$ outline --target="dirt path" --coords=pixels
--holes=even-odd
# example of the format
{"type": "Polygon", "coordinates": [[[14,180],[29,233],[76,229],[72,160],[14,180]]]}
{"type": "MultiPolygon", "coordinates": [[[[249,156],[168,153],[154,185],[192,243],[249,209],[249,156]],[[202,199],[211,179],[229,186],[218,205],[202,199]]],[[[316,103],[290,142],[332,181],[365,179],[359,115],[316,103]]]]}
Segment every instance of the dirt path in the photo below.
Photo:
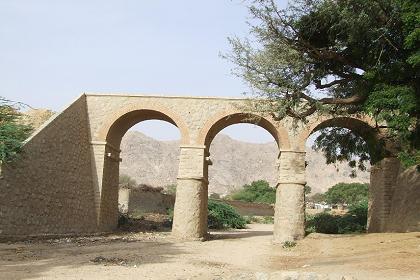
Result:
{"type": "Polygon", "coordinates": [[[212,240],[205,242],[175,242],[168,233],[159,233],[117,234],[105,237],[78,238],[20,243],[0,244],[0,279],[149,279],[341,279],[382,279],[420,279],[420,233],[392,234],[378,234],[347,236],[329,236],[312,234],[293,248],[285,249],[281,245],[271,245],[272,225],[251,225],[251,229],[228,232],[221,232],[213,234],[212,240]]]}

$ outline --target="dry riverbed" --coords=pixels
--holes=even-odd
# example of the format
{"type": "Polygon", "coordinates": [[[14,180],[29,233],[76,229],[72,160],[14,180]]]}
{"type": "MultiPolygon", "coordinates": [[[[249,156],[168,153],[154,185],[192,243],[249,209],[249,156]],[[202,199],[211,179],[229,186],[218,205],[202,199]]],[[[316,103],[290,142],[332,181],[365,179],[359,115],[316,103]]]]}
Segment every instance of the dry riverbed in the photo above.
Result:
{"type": "Polygon", "coordinates": [[[272,225],[253,224],[249,229],[214,233],[211,240],[206,242],[178,242],[172,239],[168,232],[145,233],[130,233],[124,232],[101,237],[69,238],[27,242],[5,243],[0,244],[0,279],[87,279],[211,279],[367,279],[420,279],[420,233],[352,235],[328,235],[312,234],[292,248],[284,248],[280,245],[271,245],[272,225]]]}

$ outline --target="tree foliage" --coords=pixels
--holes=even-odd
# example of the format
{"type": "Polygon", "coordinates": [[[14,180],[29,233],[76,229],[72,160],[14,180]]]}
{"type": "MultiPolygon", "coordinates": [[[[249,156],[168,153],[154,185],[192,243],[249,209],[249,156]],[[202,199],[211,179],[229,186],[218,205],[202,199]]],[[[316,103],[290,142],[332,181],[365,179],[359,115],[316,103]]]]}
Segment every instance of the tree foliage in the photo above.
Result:
{"type": "Polygon", "coordinates": [[[274,188],[270,187],[268,182],[264,180],[257,180],[259,181],[254,181],[250,184],[244,185],[242,189],[238,191],[234,192],[228,196],[228,199],[259,203],[267,203],[271,204],[275,203],[276,194],[276,190],[274,188]]]}
{"type": "Polygon", "coordinates": [[[12,102],[1,97],[0,98],[0,163],[8,163],[12,161],[17,158],[22,149],[24,141],[27,139],[32,131],[32,127],[25,125],[20,122],[21,114],[19,111],[21,105],[20,103],[12,102]]]}
{"type": "Polygon", "coordinates": [[[128,175],[124,174],[121,174],[119,177],[119,188],[127,188],[129,189],[134,188],[138,185],[135,179],[134,179],[128,175]]]}
{"type": "MultiPolygon", "coordinates": [[[[385,140],[399,143],[401,154],[418,164],[420,135],[419,121],[420,71],[420,3],[416,0],[341,0],[296,0],[285,9],[279,9],[275,0],[256,0],[250,2],[249,10],[253,18],[251,25],[251,37],[246,39],[229,38],[233,51],[227,56],[236,66],[234,73],[248,82],[254,95],[265,98],[256,104],[254,109],[280,119],[289,116],[297,120],[306,121],[307,117],[316,114],[368,114],[378,122],[377,128],[386,127],[388,134],[385,140]]],[[[341,156],[329,158],[333,160],[340,160],[346,152],[339,138],[336,142],[341,146],[335,152],[341,152],[341,156]]],[[[360,152],[364,158],[369,147],[354,145],[354,153],[360,152]]],[[[339,130],[322,131],[321,134],[340,133],[339,130]]],[[[319,145],[329,145],[319,140],[319,145]]]]}
{"type": "Polygon", "coordinates": [[[330,188],[326,193],[325,191],[324,197],[325,201],[330,204],[343,204],[354,205],[368,200],[369,184],[353,183],[338,183],[330,188]]]}

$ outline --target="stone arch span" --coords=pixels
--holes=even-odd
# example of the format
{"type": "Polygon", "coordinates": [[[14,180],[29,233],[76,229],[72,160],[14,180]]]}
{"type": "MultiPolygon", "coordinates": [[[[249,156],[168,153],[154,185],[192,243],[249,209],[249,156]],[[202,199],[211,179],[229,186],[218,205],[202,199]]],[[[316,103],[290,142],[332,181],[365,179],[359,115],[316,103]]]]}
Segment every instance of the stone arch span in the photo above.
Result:
{"type": "Polygon", "coordinates": [[[95,169],[98,179],[98,188],[99,192],[98,199],[98,224],[100,229],[106,231],[115,229],[117,225],[118,215],[118,190],[120,167],[120,145],[123,137],[132,126],[143,121],[152,120],[160,120],[168,122],[177,127],[180,131],[182,145],[188,144],[189,140],[189,135],[188,130],[182,119],[173,112],[162,106],[155,105],[135,104],[123,108],[111,114],[101,127],[97,135],[96,141],[92,142],[95,157],[96,157],[94,170],[95,169]]]}
{"type": "Polygon", "coordinates": [[[280,150],[281,149],[286,149],[290,147],[289,137],[287,129],[280,124],[271,119],[267,118],[254,114],[235,111],[233,112],[223,112],[219,114],[208,120],[200,131],[197,140],[197,144],[202,145],[208,148],[214,138],[220,131],[229,126],[234,124],[245,123],[253,124],[263,128],[271,134],[275,140],[280,150]]]}
{"type": "Polygon", "coordinates": [[[315,132],[325,128],[332,127],[345,128],[350,130],[354,133],[362,138],[367,144],[369,148],[369,152],[371,156],[373,162],[380,160],[384,155],[384,149],[383,144],[380,137],[380,133],[376,127],[375,123],[369,118],[365,117],[361,118],[349,117],[331,117],[326,117],[317,119],[313,121],[310,121],[306,128],[302,130],[297,139],[297,145],[300,150],[304,151],[306,142],[309,137],[315,132]]]}
{"type": "Polygon", "coordinates": [[[189,144],[189,130],[183,119],[177,114],[164,106],[156,104],[139,103],[141,104],[132,104],[112,113],[110,117],[106,119],[101,127],[98,131],[96,137],[96,141],[105,141],[115,147],[119,147],[121,139],[128,130],[137,123],[148,120],[160,120],[168,122],[174,125],[179,129],[181,137],[180,144],[189,144]]]}

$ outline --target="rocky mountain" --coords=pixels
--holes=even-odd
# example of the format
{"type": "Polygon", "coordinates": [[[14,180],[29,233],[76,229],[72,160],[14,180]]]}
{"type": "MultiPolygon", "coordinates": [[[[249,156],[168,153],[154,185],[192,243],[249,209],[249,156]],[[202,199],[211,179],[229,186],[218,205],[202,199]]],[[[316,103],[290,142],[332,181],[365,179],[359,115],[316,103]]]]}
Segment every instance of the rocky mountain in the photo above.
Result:
{"type": "MultiPolygon", "coordinates": [[[[209,167],[209,193],[227,194],[231,191],[255,180],[265,179],[274,187],[276,180],[276,165],[278,149],[275,143],[256,144],[243,142],[235,140],[226,135],[218,134],[210,147],[210,152],[213,165],[209,167]]],[[[137,131],[130,131],[124,136],[121,146],[122,151],[121,155],[122,161],[120,168],[120,173],[129,175],[139,183],[149,184],[155,186],[165,186],[176,183],[176,179],[178,167],[179,145],[178,141],[158,141],[137,131]]],[[[345,163],[335,165],[326,165],[322,154],[307,147],[307,181],[313,193],[326,191],[330,187],[339,182],[369,182],[369,172],[359,172],[356,178],[349,178],[351,170],[345,163]]]]}

